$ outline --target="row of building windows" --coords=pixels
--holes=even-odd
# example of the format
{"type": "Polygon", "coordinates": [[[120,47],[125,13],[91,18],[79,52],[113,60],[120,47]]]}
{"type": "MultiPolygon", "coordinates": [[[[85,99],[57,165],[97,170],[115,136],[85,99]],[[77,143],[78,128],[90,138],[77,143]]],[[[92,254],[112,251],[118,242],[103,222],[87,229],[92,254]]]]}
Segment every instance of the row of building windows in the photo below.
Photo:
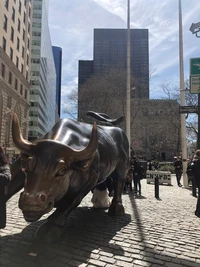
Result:
{"type": "MultiPolygon", "coordinates": [[[[21,64],[21,69],[19,69],[19,58],[20,57],[16,56],[15,63],[16,66],[23,74],[24,70],[24,64],[21,64]]],[[[6,48],[7,42],[6,44],[6,40],[3,36],[2,43],[2,47],[5,53],[7,52],[7,46],[6,48]]],[[[13,57],[13,49],[14,48],[10,47],[10,51],[9,56],[12,62],[14,60],[13,57]]],[[[22,47],[22,57],[24,60],[25,53],[25,49],[23,45],[22,47]]],[[[27,53],[26,58],[26,65],[29,66],[29,56],[27,53]]],[[[28,81],[28,71],[26,71],[26,78],[28,81]]],[[[19,40],[18,38],[17,47],[18,49],[19,47],[19,40]]]]}
{"type": "MultiPolygon", "coordinates": [[[[4,19],[3,28],[5,32],[7,32],[8,26],[8,20],[6,16],[7,15],[4,15],[4,19]]],[[[14,42],[14,38],[15,34],[14,29],[11,25],[10,32],[10,39],[13,43],[14,42]]],[[[19,33],[20,33],[21,25],[19,18],[18,21],[18,26],[17,28],[19,33]]],[[[23,29],[23,31],[22,38],[24,42],[25,40],[25,29],[23,29]]],[[[30,33],[30,22],[28,25],[28,33],[30,33]]],[[[29,50],[29,48],[30,42],[28,37],[28,39],[27,44],[29,50]]],[[[19,38],[17,36],[17,44],[21,43],[20,42],[19,38]]],[[[19,52],[19,46],[18,44],[17,49],[19,52]]]]}
{"type": "MultiPolygon", "coordinates": [[[[13,77],[13,73],[10,71],[8,73],[8,82],[12,87],[13,85],[14,89],[18,91],[18,88],[20,93],[27,101],[28,94],[27,89],[22,87],[24,86],[21,83],[19,88],[19,83],[18,79],[13,77]]],[[[1,66],[1,75],[3,79],[6,79],[6,68],[5,64],[2,63],[1,66]]]]}
{"type": "MultiPolygon", "coordinates": [[[[21,14],[22,10],[22,3],[23,2],[19,1],[18,10],[19,14],[21,14]]],[[[5,7],[8,11],[9,9],[9,0],[5,0],[5,7]]],[[[24,0],[24,5],[26,8],[27,1],[28,0],[24,0]]],[[[29,18],[31,15],[31,9],[29,6],[29,18]]],[[[16,3],[16,0],[14,0],[14,3],[16,3]]],[[[12,6],[12,11],[14,9],[12,6]]],[[[30,0],[28,1],[31,2],[30,0]]]]}

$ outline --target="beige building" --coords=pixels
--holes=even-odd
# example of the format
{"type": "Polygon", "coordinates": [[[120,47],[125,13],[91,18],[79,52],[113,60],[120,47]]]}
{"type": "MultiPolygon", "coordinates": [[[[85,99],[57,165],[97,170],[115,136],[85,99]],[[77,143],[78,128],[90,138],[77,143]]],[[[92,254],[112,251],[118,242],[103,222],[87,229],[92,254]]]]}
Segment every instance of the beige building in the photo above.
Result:
{"type": "Polygon", "coordinates": [[[131,145],[133,149],[137,156],[148,160],[153,159],[157,159],[160,161],[171,161],[175,155],[181,153],[180,132],[180,125],[179,103],[175,100],[152,100],[136,99],[131,101],[131,145]]]}
{"type": "Polygon", "coordinates": [[[15,154],[16,150],[13,146],[11,131],[12,114],[16,112],[20,121],[22,133],[26,139],[28,135],[29,105],[30,75],[31,43],[32,28],[31,26],[32,14],[32,0],[0,0],[0,10],[1,14],[0,19],[0,145],[4,147],[9,157],[15,154]]]}
{"type": "MultiPolygon", "coordinates": [[[[149,160],[152,159],[158,159],[161,161],[171,161],[174,156],[181,153],[180,146],[181,148],[180,139],[180,124],[179,103],[175,100],[153,100],[143,99],[131,99],[131,117],[130,121],[131,127],[131,140],[130,145],[137,156],[141,159],[149,160]]],[[[100,97],[92,97],[92,93],[89,94],[90,99],[87,99],[87,94],[79,94],[79,120],[92,123],[94,120],[87,116],[86,115],[87,111],[92,110],[96,112],[104,113],[108,114],[112,118],[116,118],[122,115],[126,116],[125,102],[124,98],[112,97],[112,101],[108,98],[101,99],[100,97]],[[87,102],[87,106],[83,104],[87,102]]],[[[125,124],[126,120],[125,120],[118,126],[125,130],[126,126],[125,124]]]]}

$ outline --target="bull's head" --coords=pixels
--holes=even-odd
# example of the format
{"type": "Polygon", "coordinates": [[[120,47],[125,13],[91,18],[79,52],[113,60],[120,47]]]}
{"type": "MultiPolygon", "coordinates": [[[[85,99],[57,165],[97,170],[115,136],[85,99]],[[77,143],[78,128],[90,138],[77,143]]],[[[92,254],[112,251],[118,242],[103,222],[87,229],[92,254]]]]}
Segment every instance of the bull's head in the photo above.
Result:
{"type": "MultiPolygon", "coordinates": [[[[71,177],[76,173],[87,173],[96,151],[98,143],[96,123],[93,127],[90,140],[87,146],[81,150],[74,149],[58,141],[47,139],[39,139],[32,143],[23,138],[20,129],[18,118],[16,114],[14,114],[12,124],[12,135],[14,144],[20,151],[29,156],[24,158],[23,165],[25,167],[26,177],[24,188],[24,192],[21,193],[19,201],[19,207],[22,211],[25,219],[31,222],[36,221],[44,214],[50,211],[54,207],[54,203],[60,200],[66,193],[69,187],[71,177]]],[[[79,183],[83,183],[80,180],[79,183]]]]}

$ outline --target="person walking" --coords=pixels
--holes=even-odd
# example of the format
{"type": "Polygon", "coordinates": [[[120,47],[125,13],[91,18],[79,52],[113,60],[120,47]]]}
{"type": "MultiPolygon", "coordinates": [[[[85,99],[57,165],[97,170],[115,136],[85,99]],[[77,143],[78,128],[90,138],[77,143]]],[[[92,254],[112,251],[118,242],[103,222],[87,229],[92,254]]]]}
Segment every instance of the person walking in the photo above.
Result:
{"type": "Polygon", "coordinates": [[[142,179],[142,169],[139,161],[136,156],[134,156],[132,162],[133,160],[132,166],[133,164],[133,174],[134,190],[134,194],[137,195],[137,192],[140,197],[141,195],[141,184],[140,180],[142,179]]]}
{"type": "Polygon", "coordinates": [[[180,182],[182,174],[182,160],[181,162],[180,157],[176,158],[176,159],[174,163],[175,172],[177,183],[178,186],[181,187],[182,187],[182,184],[180,182]]]}
{"type": "Polygon", "coordinates": [[[191,165],[193,174],[196,186],[198,189],[198,195],[197,202],[196,206],[195,215],[200,218],[200,149],[199,149],[195,152],[191,165]]]}
{"type": "Polygon", "coordinates": [[[11,174],[10,170],[9,163],[5,154],[1,146],[0,147],[0,229],[5,228],[6,224],[6,198],[5,193],[6,187],[9,182],[11,179],[11,174]]]}

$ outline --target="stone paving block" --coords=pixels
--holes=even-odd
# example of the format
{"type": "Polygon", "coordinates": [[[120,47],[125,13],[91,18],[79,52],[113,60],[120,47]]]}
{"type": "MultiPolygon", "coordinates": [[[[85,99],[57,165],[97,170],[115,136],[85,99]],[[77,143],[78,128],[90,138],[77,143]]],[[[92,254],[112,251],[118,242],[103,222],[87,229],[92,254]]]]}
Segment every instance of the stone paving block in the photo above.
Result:
{"type": "Polygon", "coordinates": [[[106,265],[106,263],[104,262],[100,262],[102,261],[90,259],[88,262],[89,264],[93,264],[94,266],[105,267],[106,265]]]}
{"type": "Polygon", "coordinates": [[[104,262],[108,264],[115,264],[116,260],[114,258],[110,257],[100,256],[99,260],[104,262]]]}

